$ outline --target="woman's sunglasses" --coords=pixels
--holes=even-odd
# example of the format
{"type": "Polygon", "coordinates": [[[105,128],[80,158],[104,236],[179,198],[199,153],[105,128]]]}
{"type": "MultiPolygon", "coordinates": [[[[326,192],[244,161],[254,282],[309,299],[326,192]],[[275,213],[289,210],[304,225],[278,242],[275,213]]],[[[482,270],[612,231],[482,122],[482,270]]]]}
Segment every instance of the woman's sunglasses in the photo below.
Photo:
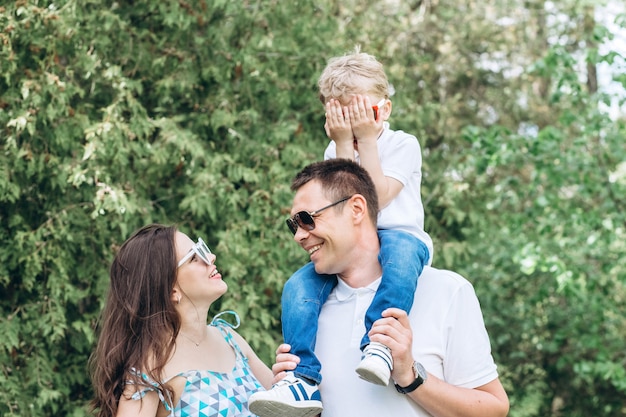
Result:
{"type": "Polygon", "coordinates": [[[297,231],[298,227],[300,227],[308,231],[312,231],[315,227],[314,217],[316,217],[321,212],[326,209],[334,206],[347,200],[353,196],[348,196],[337,201],[331,204],[319,209],[312,212],[302,211],[298,212],[292,217],[286,220],[286,223],[290,231],[295,235],[297,231]]]}
{"type": "Polygon", "coordinates": [[[184,257],[178,262],[177,267],[178,269],[186,262],[195,254],[204,262],[208,265],[213,265],[209,255],[213,254],[206,244],[202,239],[203,238],[198,238],[198,241],[184,257]]]}

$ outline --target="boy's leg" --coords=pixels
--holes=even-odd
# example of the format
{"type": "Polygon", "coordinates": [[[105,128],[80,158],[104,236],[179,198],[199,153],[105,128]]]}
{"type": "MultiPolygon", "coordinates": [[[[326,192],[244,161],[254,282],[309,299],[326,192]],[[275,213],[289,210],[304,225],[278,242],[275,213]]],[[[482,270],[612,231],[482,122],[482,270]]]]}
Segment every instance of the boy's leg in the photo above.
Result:
{"type": "Polygon", "coordinates": [[[391,307],[399,308],[409,313],[412,306],[418,278],[429,259],[428,247],[421,241],[411,234],[396,230],[379,230],[378,233],[381,246],[379,257],[383,273],[382,279],[374,298],[366,313],[365,320],[365,333],[361,342],[361,348],[364,352],[364,358],[357,368],[357,372],[362,378],[374,383],[384,385],[388,384],[390,372],[393,368],[390,352],[386,346],[376,343],[370,344],[368,333],[371,329],[373,322],[381,318],[384,310],[391,307]]]}
{"type": "Polygon", "coordinates": [[[286,377],[274,385],[270,390],[257,392],[251,395],[248,402],[250,411],[260,417],[311,417],[319,415],[323,410],[320,393],[318,386],[321,381],[321,365],[314,352],[319,316],[322,306],[337,282],[336,275],[319,275],[315,272],[313,264],[309,263],[296,272],[285,284],[282,295],[282,315],[283,335],[285,342],[291,345],[290,353],[300,356],[300,362],[294,371],[288,372],[286,377]]]}
{"type": "Polygon", "coordinates": [[[321,382],[321,365],[314,352],[319,316],[322,306],[337,283],[336,275],[321,275],[316,273],[312,263],[308,263],[293,274],[284,286],[281,300],[282,306],[282,314],[281,318],[284,342],[291,345],[291,353],[300,357],[300,362],[294,372],[296,376],[308,378],[318,384],[321,382]]]}
{"type": "Polygon", "coordinates": [[[382,267],[383,274],[380,284],[372,302],[367,311],[365,318],[365,325],[366,331],[361,343],[361,350],[370,342],[367,334],[375,321],[382,317],[382,312],[386,309],[392,307],[399,308],[409,313],[412,306],[418,279],[429,259],[428,247],[421,240],[406,232],[395,230],[378,230],[380,244],[379,261],[382,267]]]}

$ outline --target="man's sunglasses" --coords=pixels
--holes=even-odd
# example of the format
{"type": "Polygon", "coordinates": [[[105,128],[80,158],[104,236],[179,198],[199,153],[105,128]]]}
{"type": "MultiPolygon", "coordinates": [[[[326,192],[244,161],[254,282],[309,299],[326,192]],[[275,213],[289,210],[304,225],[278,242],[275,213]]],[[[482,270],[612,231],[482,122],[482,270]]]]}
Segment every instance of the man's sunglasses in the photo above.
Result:
{"type": "Polygon", "coordinates": [[[310,212],[305,211],[301,211],[297,213],[292,217],[286,220],[286,223],[290,231],[295,235],[299,227],[303,228],[303,229],[308,231],[312,231],[315,227],[314,217],[318,216],[320,212],[343,202],[351,198],[353,196],[348,196],[337,201],[324,207],[309,213],[310,212]]]}
{"type": "Polygon", "coordinates": [[[212,262],[209,256],[213,253],[211,251],[202,239],[203,238],[198,238],[198,241],[184,257],[178,262],[177,267],[178,269],[186,262],[195,254],[204,262],[208,265],[212,265],[212,262]]]}

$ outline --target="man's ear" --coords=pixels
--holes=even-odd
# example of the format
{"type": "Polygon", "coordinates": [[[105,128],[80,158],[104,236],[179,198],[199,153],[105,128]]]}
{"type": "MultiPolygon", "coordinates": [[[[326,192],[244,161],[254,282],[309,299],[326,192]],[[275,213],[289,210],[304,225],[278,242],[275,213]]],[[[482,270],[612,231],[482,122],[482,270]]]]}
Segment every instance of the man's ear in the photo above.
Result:
{"type": "Polygon", "coordinates": [[[354,194],[349,201],[351,205],[351,212],[353,220],[355,224],[359,224],[364,220],[368,220],[368,209],[367,202],[364,197],[360,194],[354,194]]]}

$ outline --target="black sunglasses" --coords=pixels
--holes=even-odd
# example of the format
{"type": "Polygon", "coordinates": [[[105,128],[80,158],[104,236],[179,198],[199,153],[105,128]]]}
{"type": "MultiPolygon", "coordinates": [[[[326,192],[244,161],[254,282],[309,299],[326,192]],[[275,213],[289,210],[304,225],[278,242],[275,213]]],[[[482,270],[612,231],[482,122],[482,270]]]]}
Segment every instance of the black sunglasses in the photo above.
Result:
{"type": "Polygon", "coordinates": [[[295,235],[297,231],[298,227],[300,227],[308,231],[314,230],[315,226],[314,217],[316,217],[320,212],[343,202],[351,198],[353,196],[348,196],[337,201],[324,207],[309,213],[310,212],[305,211],[301,211],[297,213],[292,217],[286,220],[286,223],[290,231],[295,235]]]}

